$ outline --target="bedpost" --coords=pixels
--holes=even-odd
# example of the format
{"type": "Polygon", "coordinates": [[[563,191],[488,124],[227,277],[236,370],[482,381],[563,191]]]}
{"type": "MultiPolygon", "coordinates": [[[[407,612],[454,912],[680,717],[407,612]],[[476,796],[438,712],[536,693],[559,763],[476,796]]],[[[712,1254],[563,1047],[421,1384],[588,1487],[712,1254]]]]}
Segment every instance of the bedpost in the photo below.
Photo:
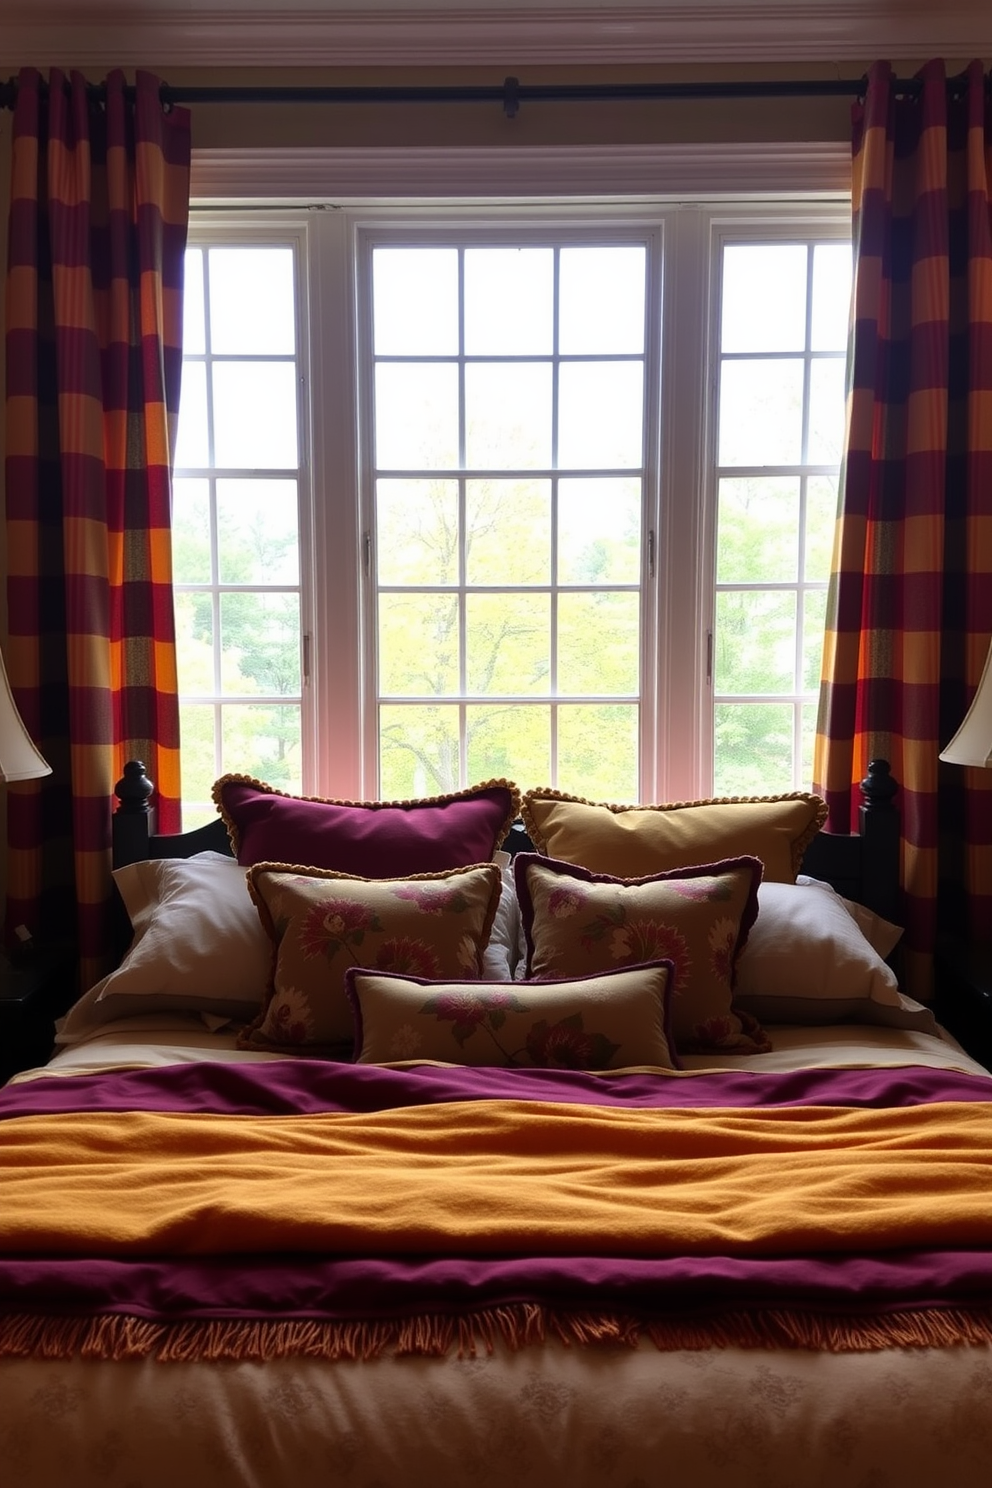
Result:
{"type": "Polygon", "coordinates": [[[125,764],[123,776],[116,784],[115,791],[119,804],[112,818],[112,855],[115,868],[146,859],[149,855],[149,838],[155,827],[155,813],[149,803],[154,790],[154,784],[147,776],[143,761],[130,760],[125,764]]]}
{"type": "Polygon", "coordinates": [[[889,762],[881,758],[869,761],[866,777],[859,783],[864,800],[859,809],[859,824],[864,856],[863,875],[866,890],[871,892],[870,907],[885,918],[899,924],[900,838],[900,816],[893,803],[898,787],[890,772],[889,762]]]}

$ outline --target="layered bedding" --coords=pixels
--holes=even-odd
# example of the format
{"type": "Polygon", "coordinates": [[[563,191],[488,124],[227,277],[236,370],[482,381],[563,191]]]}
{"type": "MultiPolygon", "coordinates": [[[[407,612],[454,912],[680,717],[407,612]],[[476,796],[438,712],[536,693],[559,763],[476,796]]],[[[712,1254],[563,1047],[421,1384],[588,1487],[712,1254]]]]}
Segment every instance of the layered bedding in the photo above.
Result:
{"type": "Polygon", "coordinates": [[[694,1060],[696,1069],[605,1074],[424,1065],[387,1068],[237,1051],[232,1034],[117,1027],[0,1091],[4,1252],[0,1258],[0,1442],[20,1484],[398,1484],[489,1482],[758,1484],[921,1483],[938,1474],[966,1487],[989,1479],[992,1359],[992,1081],[940,1035],[889,1030],[776,1031],[776,1053],[694,1060]]]}
{"type": "MultiPolygon", "coordinates": [[[[819,823],[804,797],[728,814],[673,815],[589,817],[588,803],[537,792],[528,825],[543,851],[506,863],[493,855],[515,804],[491,781],[482,794],[491,821],[466,862],[424,861],[423,832],[398,836],[402,872],[367,874],[377,857],[314,863],[313,803],[292,802],[287,824],[267,789],[238,780],[227,804],[261,855],[248,863],[206,854],[184,866],[144,863],[118,877],[136,933],[128,958],[66,1017],[54,1061],[0,1090],[0,1453],[20,1488],[339,1485],[373,1488],[519,1483],[590,1488],[819,1488],[989,1484],[992,1453],[992,1078],[901,992],[885,959],[898,932],[798,875],[798,849],[819,823]],[[292,829],[294,851],[275,856],[272,832],[292,829]],[[616,870],[639,847],[649,854],[628,876],[616,870]]],[[[360,807],[330,803],[339,830],[360,807]]]]}

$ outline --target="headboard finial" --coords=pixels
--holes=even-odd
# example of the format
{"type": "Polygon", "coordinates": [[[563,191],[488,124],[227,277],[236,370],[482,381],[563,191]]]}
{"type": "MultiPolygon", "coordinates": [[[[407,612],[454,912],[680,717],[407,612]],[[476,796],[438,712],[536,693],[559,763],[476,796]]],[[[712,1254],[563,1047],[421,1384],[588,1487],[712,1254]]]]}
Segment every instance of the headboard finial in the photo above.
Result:
{"type": "Polygon", "coordinates": [[[874,759],[869,762],[866,776],[859,784],[865,803],[864,809],[883,809],[891,806],[899,787],[891,774],[889,761],[882,759],[874,759]]]}
{"type": "Polygon", "coordinates": [[[144,762],[137,760],[130,760],[125,763],[123,776],[116,784],[114,790],[119,802],[119,812],[137,814],[148,814],[151,795],[154,793],[154,784],[146,774],[144,762]]]}

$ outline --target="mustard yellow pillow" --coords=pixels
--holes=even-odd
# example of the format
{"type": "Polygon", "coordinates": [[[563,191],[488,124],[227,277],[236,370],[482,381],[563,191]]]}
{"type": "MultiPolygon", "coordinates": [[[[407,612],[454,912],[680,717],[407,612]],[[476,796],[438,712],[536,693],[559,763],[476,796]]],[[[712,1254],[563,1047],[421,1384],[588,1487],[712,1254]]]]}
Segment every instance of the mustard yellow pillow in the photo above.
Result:
{"type": "Polygon", "coordinates": [[[345,977],[355,1012],[357,1062],[376,1064],[421,1060],[490,1067],[601,1070],[639,1066],[676,1068],[667,1029],[670,962],[663,961],[582,977],[537,982],[437,981],[351,967],[345,977]]]}
{"type": "Polygon", "coordinates": [[[536,788],[523,794],[521,812],[526,831],[538,852],[559,860],[583,866],[594,872],[626,877],[640,877],[690,865],[711,863],[742,855],[757,857],[763,865],[765,881],[795,882],[805,850],[826,819],[827,809],[821,797],[803,792],[753,799],[718,799],[662,805],[623,805],[591,802],[550,789],[536,788]]]}
{"type": "Polygon", "coordinates": [[[247,873],[249,890],[273,947],[273,965],[266,998],[259,1014],[239,1038],[240,1047],[312,1052],[315,1048],[334,1053],[350,1052],[354,1034],[353,1018],[345,987],[345,971],[353,965],[433,977],[478,978],[500,895],[501,871],[495,863],[480,864],[448,872],[393,879],[366,879],[326,870],[275,863],[254,864],[247,873]]]}
{"type": "Polygon", "coordinates": [[[771,1046],[756,1021],[733,1005],[735,967],[757,915],[761,864],[749,856],[637,879],[624,879],[590,873],[586,868],[523,852],[515,860],[515,876],[527,946],[527,977],[539,979],[590,974],[661,959],[672,961],[671,994],[672,1032],[677,1053],[723,1052],[762,1053],[771,1046]]]}

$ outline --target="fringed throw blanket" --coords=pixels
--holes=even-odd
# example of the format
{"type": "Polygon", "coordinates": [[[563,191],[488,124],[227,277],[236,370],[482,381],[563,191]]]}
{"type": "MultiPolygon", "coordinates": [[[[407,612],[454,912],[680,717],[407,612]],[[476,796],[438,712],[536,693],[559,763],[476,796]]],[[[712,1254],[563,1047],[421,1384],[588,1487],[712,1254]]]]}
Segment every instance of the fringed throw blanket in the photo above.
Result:
{"type": "Polygon", "coordinates": [[[557,1073],[434,1068],[394,1071],[306,1061],[230,1067],[209,1064],[39,1081],[0,1093],[0,1353],[255,1358],[288,1353],[369,1357],[389,1348],[420,1353],[526,1343],[551,1335],[573,1342],[653,1340],[659,1347],[704,1347],[732,1343],[852,1349],[992,1341],[992,1107],[989,1084],[981,1078],[920,1069],[595,1077],[557,1073]]]}

